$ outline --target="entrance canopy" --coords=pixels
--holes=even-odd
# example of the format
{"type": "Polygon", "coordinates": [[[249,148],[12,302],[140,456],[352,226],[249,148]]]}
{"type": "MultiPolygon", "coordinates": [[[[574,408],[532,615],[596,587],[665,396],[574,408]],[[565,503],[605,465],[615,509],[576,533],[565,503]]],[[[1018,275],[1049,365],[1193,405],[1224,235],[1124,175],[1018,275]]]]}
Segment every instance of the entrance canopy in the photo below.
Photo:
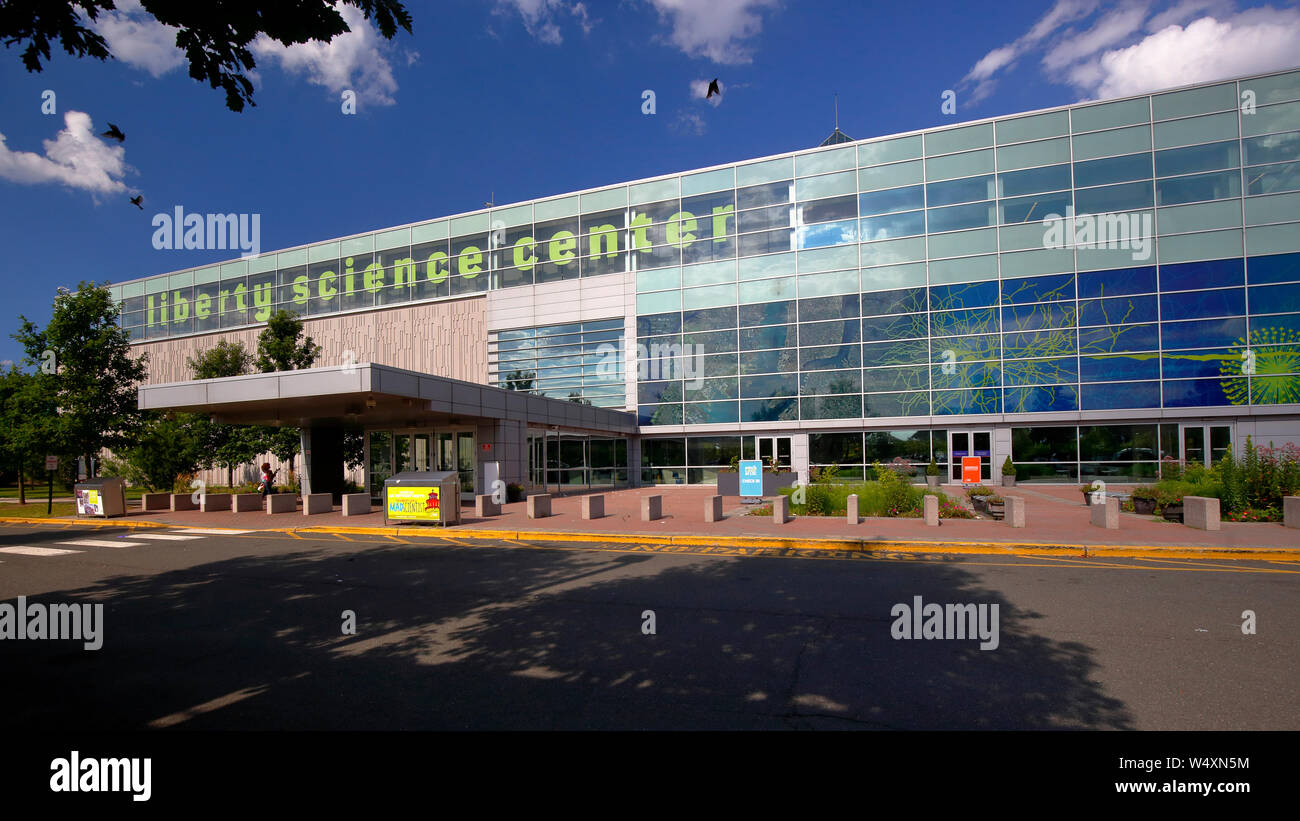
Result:
{"type": "Polygon", "coordinates": [[[218,421],[231,424],[284,425],[304,427],[350,422],[368,427],[423,427],[501,421],[623,435],[637,433],[635,414],[590,406],[376,364],[360,364],[142,386],[138,390],[139,409],[209,414],[218,421]]]}

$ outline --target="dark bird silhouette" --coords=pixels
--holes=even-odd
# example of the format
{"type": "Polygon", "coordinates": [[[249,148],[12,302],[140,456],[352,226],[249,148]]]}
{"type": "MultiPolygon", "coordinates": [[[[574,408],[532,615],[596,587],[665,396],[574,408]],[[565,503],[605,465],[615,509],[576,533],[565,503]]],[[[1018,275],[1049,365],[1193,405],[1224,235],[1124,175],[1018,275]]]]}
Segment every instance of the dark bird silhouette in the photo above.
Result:
{"type": "Polygon", "coordinates": [[[130,198],[130,202],[143,211],[142,199],[142,195],[137,195],[136,197],[130,198]]]}
{"type": "Polygon", "coordinates": [[[716,94],[720,95],[721,94],[718,83],[718,78],[714,78],[709,85],[706,94],[706,100],[716,94]]]}
{"type": "Polygon", "coordinates": [[[114,124],[110,122],[109,124],[109,129],[101,134],[101,136],[111,138],[116,140],[120,143],[124,141],[125,137],[124,133],[114,124]]]}

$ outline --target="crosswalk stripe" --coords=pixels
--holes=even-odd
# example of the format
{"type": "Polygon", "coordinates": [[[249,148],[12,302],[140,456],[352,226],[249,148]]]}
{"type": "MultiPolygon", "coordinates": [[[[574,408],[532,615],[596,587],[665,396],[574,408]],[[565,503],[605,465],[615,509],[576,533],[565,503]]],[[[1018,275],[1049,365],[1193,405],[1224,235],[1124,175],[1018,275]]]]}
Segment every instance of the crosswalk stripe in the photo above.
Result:
{"type": "Polygon", "coordinates": [[[179,529],[171,532],[182,534],[219,535],[235,535],[255,532],[251,530],[231,529],[188,528],[186,529],[179,529]]]}
{"type": "Polygon", "coordinates": [[[0,548],[0,553],[4,553],[33,556],[50,556],[79,553],[84,551],[26,546],[14,546],[10,547],[0,548]]]}
{"type": "Polygon", "coordinates": [[[131,538],[168,541],[184,541],[201,539],[203,536],[195,535],[182,535],[163,533],[134,533],[131,538]]]}
{"type": "Polygon", "coordinates": [[[72,540],[59,542],[59,544],[97,547],[120,548],[143,546],[145,542],[134,542],[118,540],[83,539],[79,540],[72,540]]]}

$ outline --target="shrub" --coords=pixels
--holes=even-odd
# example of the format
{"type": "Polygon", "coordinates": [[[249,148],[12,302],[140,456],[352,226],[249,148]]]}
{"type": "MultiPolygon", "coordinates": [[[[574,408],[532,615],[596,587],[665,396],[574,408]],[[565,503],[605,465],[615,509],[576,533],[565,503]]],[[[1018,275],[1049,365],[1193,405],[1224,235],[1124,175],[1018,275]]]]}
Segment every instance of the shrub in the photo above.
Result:
{"type": "Polygon", "coordinates": [[[1101,491],[1102,486],[1095,482],[1080,486],[1080,491],[1086,495],[1101,491]]]}
{"type": "Polygon", "coordinates": [[[940,476],[940,469],[936,462],[932,459],[925,469],[925,476],[940,476]]]}
{"type": "MultiPolygon", "coordinates": [[[[803,504],[791,504],[790,511],[796,515],[812,515],[843,516],[847,508],[847,498],[851,493],[859,496],[859,511],[862,516],[881,516],[902,515],[891,510],[908,510],[918,506],[921,492],[900,478],[895,477],[877,481],[806,486],[803,490],[803,504]]],[[[779,493],[792,497],[799,488],[782,488],[779,493]]],[[[893,473],[886,468],[885,474],[893,473]]]]}
{"type": "Polygon", "coordinates": [[[1179,461],[1170,456],[1166,456],[1161,460],[1160,467],[1160,475],[1161,479],[1178,480],[1182,478],[1183,472],[1183,464],[1179,461]]]}
{"type": "Polygon", "coordinates": [[[509,483],[506,485],[507,497],[507,502],[509,503],[525,501],[524,489],[522,485],[517,483],[509,483]]]}
{"type": "Polygon", "coordinates": [[[1154,486],[1148,485],[1144,485],[1133,489],[1130,496],[1134,499],[1142,499],[1155,500],[1157,497],[1157,490],[1154,486]]]}
{"type": "Polygon", "coordinates": [[[1010,456],[1007,456],[1001,469],[1001,473],[1006,476],[1015,476],[1017,472],[1015,466],[1011,460],[1010,456]]]}
{"type": "Polygon", "coordinates": [[[989,496],[994,495],[994,490],[980,484],[969,487],[965,491],[968,499],[972,499],[977,496],[989,496]]]}
{"type": "Polygon", "coordinates": [[[997,494],[992,494],[984,497],[987,504],[997,505],[998,504],[1004,504],[1004,498],[997,494]]]}
{"type": "Polygon", "coordinates": [[[839,465],[827,465],[825,466],[814,467],[810,469],[810,481],[813,483],[830,483],[834,481],[839,473],[839,465]]]}

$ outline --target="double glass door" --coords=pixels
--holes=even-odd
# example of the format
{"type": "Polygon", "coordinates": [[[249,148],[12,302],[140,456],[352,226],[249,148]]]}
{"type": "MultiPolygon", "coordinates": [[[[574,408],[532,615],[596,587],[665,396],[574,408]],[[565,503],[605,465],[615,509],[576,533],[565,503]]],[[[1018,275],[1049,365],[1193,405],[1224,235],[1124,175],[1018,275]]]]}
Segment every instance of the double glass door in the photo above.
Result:
{"type": "MultiPolygon", "coordinates": [[[[394,473],[410,470],[425,471],[458,471],[462,500],[472,501],[476,485],[475,444],[475,432],[466,430],[458,431],[447,431],[395,432],[392,436],[393,461],[394,473]]],[[[376,446],[376,439],[372,435],[371,442],[372,451],[376,446]]]]}
{"type": "Polygon", "coordinates": [[[759,459],[765,463],[772,462],[777,466],[778,470],[788,471],[791,467],[791,436],[765,436],[745,437],[742,458],[747,459],[759,459]]]}
{"type": "Polygon", "coordinates": [[[1232,428],[1228,425],[1202,424],[1183,424],[1182,429],[1182,458],[1186,465],[1199,464],[1209,467],[1216,463],[1226,454],[1232,452],[1232,428]]]}
{"type": "Polygon", "coordinates": [[[976,457],[980,458],[981,481],[990,481],[992,477],[991,468],[991,431],[949,431],[949,451],[951,455],[950,472],[950,482],[962,482],[962,457],[976,457]]]}

